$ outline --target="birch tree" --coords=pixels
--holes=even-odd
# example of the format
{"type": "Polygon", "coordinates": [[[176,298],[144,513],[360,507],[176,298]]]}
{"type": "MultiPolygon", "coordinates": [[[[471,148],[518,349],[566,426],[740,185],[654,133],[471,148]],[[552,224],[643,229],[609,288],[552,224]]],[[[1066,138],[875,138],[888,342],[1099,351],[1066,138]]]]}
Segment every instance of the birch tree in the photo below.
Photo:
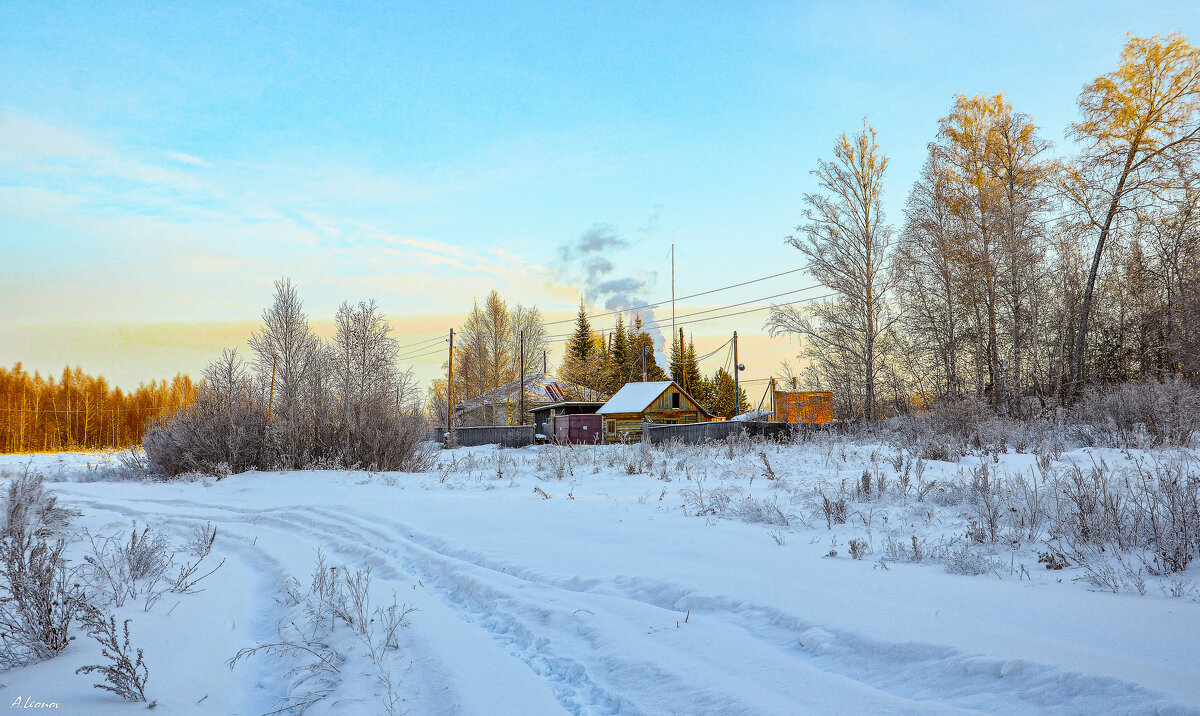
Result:
{"type": "Polygon", "coordinates": [[[811,275],[836,295],[831,300],[814,304],[807,312],[794,306],[773,307],[767,325],[771,334],[794,333],[808,339],[810,348],[826,356],[837,356],[837,368],[848,376],[858,374],[863,388],[862,414],[869,420],[876,416],[876,381],[880,371],[881,338],[893,320],[886,315],[884,302],[893,280],[884,270],[893,229],[886,223],[881,201],[887,159],[876,143],[876,131],[864,122],[863,129],[851,138],[843,133],[834,146],[834,160],[820,162],[814,173],[822,191],[805,195],[805,222],[786,240],[806,257],[811,275]]]}
{"type": "Polygon", "coordinates": [[[1086,342],[1095,286],[1112,233],[1121,217],[1137,208],[1137,203],[1165,186],[1165,168],[1184,155],[1194,154],[1200,135],[1197,114],[1200,109],[1200,51],[1179,33],[1143,38],[1131,37],[1122,51],[1118,68],[1086,85],[1078,101],[1082,119],[1072,124],[1068,135],[1082,145],[1082,155],[1065,167],[1061,177],[1063,192],[1086,218],[1097,238],[1082,300],[1071,360],[1071,389],[1077,393],[1082,387],[1086,342]]]}

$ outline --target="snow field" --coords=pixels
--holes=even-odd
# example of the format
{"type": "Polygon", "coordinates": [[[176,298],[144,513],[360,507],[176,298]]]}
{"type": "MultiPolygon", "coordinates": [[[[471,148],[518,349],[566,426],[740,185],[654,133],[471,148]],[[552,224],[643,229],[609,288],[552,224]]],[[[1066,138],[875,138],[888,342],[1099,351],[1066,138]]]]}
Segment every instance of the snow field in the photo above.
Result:
{"type": "MultiPolygon", "coordinates": [[[[305,688],[289,670],[299,660],[256,655],[229,670],[225,662],[241,649],[277,639],[279,622],[296,617],[284,596],[293,577],[307,590],[318,548],[330,564],[371,570],[373,603],[397,601],[416,607],[388,663],[403,711],[414,714],[504,714],[1089,713],[1200,713],[1200,604],[1188,598],[1090,591],[1075,569],[1051,571],[1036,562],[1039,544],[971,547],[991,566],[983,575],[948,574],[944,563],[881,561],[886,537],[958,544],[973,514],[964,504],[890,493],[860,501],[841,485],[868,471],[887,472],[888,447],[829,440],[799,445],[461,449],[441,453],[436,471],[418,475],[354,472],[267,472],[166,483],[74,480],[117,477],[119,471],[86,466],[95,456],[36,456],[62,502],[84,513],[78,524],[105,533],[127,530],[132,519],[182,535],[191,524],[213,523],[219,530],[216,551],[229,559],[199,594],[163,599],[147,613],[136,603],[122,610],[151,670],[147,691],[165,713],[268,713],[305,688]],[[848,497],[848,521],[828,529],[819,500],[840,490],[848,497]],[[733,509],[751,499],[776,505],[787,524],[746,523],[764,513],[733,509]],[[699,482],[729,504],[699,516],[692,499],[699,482]],[[863,540],[871,552],[860,561],[847,556],[849,539],[863,540]],[[767,480],[761,452],[778,479],[767,480]]],[[[59,713],[118,713],[133,708],[71,673],[98,655],[82,634],[61,658],[0,674],[0,701],[26,695],[62,703],[59,713]]],[[[346,657],[333,690],[308,713],[384,713],[376,670],[345,629],[335,636],[346,657]]],[[[981,461],[968,456],[958,463],[929,463],[923,479],[962,482],[981,461]]],[[[989,465],[1000,473],[1030,470],[1035,456],[1004,454],[989,465]]],[[[1119,451],[1064,453],[1059,462],[1129,459],[1119,451]]]]}

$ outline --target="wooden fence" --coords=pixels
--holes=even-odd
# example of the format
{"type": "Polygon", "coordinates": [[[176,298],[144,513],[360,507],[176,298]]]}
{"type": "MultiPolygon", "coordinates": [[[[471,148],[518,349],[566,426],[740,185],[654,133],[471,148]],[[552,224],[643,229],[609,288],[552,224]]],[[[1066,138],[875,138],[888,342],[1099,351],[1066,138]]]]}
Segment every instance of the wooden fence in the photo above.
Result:
{"type": "Polygon", "coordinates": [[[700,423],[664,425],[644,425],[644,432],[648,441],[655,444],[673,440],[693,444],[725,439],[731,436],[744,434],[748,437],[760,437],[773,440],[790,440],[797,430],[802,430],[803,426],[787,423],[754,421],[720,421],[700,423]]]}
{"type": "Polygon", "coordinates": [[[506,447],[519,447],[534,444],[534,425],[518,425],[516,426],[485,426],[455,427],[454,432],[455,444],[461,446],[472,446],[496,444],[506,447]]]}

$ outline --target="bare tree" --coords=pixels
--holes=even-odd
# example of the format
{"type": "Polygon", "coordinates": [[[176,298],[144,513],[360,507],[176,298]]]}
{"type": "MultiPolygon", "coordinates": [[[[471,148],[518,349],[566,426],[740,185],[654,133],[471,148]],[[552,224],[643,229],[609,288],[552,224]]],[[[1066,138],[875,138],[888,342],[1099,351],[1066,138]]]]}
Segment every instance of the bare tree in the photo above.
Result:
{"type": "Polygon", "coordinates": [[[935,365],[942,386],[940,394],[952,400],[961,396],[959,356],[964,338],[959,322],[959,305],[956,292],[957,277],[950,255],[956,223],[947,195],[950,176],[940,168],[937,152],[932,152],[906,203],[906,221],[893,257],[892,265],[903,308],[900,321],[919,347],[916,360],[926,365],[935,365]]]}
{"type": "Polygon", "coordinates": [[[835,299],[813,305],[809,314],[793,306],[773,307],[767,324],[771,334],[794,333],[809,338],[822,354],[836,356],[844,373],[860,375],[864,393],[862,415],[873,420],[876,413],[876,381],[880,371],[881,339],[894,319],[886,315],[884,300],[894,280],[884,271],[892,230],[885,221],[881,202],[883,178],[888,162],[877,146],[875,130],[864,123],[863,129],[851,138],[844,133],[834,146],[834,161],[821,161],[814,172],[824,192],[805,195],[805,223],[796,229],[800,234],[789,237],[788,242],[808,258],[810,274],[836,294],[835,299]]]}
{"type": "Polygon", "coordinates": [[[1080,311],[1071,362],[1072,389],[1076,393],[1082,389],[1084,356],[1094,290],[1107,243],[1119,217],[1136,207],[1138,202],[1163,187],[1164,169],[1178,156],[1195,152],[1200,130],[1196,117],[1200,104],[1200,52],[1179,33],[1147,38],[1131,37],[1122,52],[1118,69],[1093,80],[1078,98],[1082,121],[1072,124],[1069,135],[1084,147],[1077,161],[1064,167],[1061,180],[1063,191],[1098,234],[1080,311]]]}
{"type": "Polygon", "coordinates": [[[283,461],[290,466],[300,466],[305,461],[299,450],[305,431],[305,407],[308,402],[306,377],[319,348],[320,341],[311,331],[296,288],[288,277],[276,281],[273,304],[262,313],[263,327],[249,339],[250,348],[255,354],[260,385],[268,390],[274,373],[273,403],[269,407],[279,429],[283,461]]]}

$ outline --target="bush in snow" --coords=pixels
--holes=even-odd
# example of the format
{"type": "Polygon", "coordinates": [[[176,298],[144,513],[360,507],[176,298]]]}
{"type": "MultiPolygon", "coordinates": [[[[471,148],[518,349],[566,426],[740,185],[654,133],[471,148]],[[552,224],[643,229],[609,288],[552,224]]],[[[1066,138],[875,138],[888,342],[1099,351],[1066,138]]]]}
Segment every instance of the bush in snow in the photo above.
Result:
{"type": "Polygon", "coordinates": [[[4,521],[0,529],[0,668],[6,669],[53,657],[64,650],[73,638],[70,634],[72,622],[78,619],[86,605],[83,592],[69,571],[63,554],[68,543],[60,535],[74,513],[57,505],[55,497],[43,492],[43,475],[30,471],[28,465],[23,474],[12,479],[9,484],[1,514],[4,521]]]}
{"type": "Polygon", "coordinates": [[[342,670],[355,651],[360,651],[371,662],[382,690],[383,710],[390,715],[396,713],[400,702],[392,676],[390,655],[399,648],[398,631],[408,625],[408,617],[416,609],[398,603],[393,592],[391,605],[373,606],[370,596],[371,576],[369,568],[350,570],[344,566],[328,565],[319,549],[310,583],[306,591],[294,577],[286,590],[284,601],[289,613],[278,625],[279,640],[242,649],[227,663],[232,670],[242,660],[261,653],[289,660],[294,664],[288,672],[294,679],[284,704],[278,711],[300,713],[337,692],[344,680],[342,670]]]}
{"type": "Polygon", "coordinates": [[[1164,444],[1185,446],[1191,443],[1200,423],[1200,390],[1181,378],[1173,377],[1162,382],[1152,378],[1126,382],[1116,386],[1096,386],[1088,389],[1083,397],[1070,413],[1071,420],[1079,426],[1078,435],[1089,444],[1118,447],[1147,447],[1164,444]]]}
{"type": "Polygon", "coordinates": [[[336,335],[325,342],[312,333],[295,290],[288,280],[277,282],[274,304],[263,313],[263,326],[251,339],[253,362],[248,364],[230,349],[206,369],[194,404],[149,431],[144,441],[148,470],[167,477],[193,472],[219,476],[261,468],[352,468],[415,472],[430,469],[436,458],[425,441],[428,425],[416,406],[416,386],[411,373],[397,368],[397,343],[375,302],[343,303],[335,316],[336,335]]]}
{"type": "Polygon", "coordinates": [[[85,626],[89,634],[100,644],[103,657],[107,660],[107,664],[82,666],[76,670],[77,674],[100,673],[105,680],[101,683],[93,684],[95,688],[109,691],[126,700],[143,702],[147,701],[144,689],[148,678],[148,669],[143,660],[143,650],[139,648],[134,652],[131,646],[129,628],[131,620],[126,619],[123,624],[123,641],[119,640],[115,618],[109,615],[106,620],[99,610],[90,609],[85,620],[85,626]]]}
{"type": "Polygon", "coordinates": [[[171,477],[187,473],[200,473],[222,477],[233,472],[240,472],[267,466],[269,462],[267,443],[268,416],[264,405],[255,400],[245,364],[234,349],[223,351],[220,358],[205,369],[204,379],[192,404],[163,422],[148,430],[143,442],[148,469],[154,474],[171,477]]]}

